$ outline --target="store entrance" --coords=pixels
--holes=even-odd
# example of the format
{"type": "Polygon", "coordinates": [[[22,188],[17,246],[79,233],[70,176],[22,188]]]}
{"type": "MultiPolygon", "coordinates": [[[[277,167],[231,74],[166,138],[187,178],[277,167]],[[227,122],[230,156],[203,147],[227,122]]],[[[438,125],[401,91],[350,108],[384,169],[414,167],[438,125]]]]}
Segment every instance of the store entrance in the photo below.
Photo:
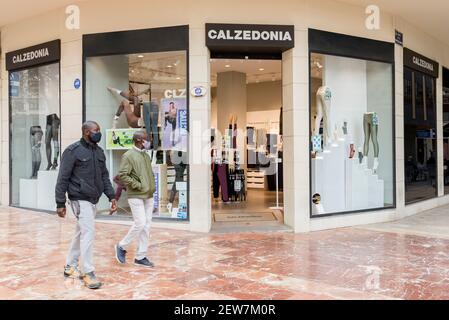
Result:
{"type": "Polygon", "coordinates": [[[283,189],[282,114],[282,60],[212,58],[210,63],[211,71],[211,177],[212,219],[214,228],[240,226],[283,226],[283,189]]]}

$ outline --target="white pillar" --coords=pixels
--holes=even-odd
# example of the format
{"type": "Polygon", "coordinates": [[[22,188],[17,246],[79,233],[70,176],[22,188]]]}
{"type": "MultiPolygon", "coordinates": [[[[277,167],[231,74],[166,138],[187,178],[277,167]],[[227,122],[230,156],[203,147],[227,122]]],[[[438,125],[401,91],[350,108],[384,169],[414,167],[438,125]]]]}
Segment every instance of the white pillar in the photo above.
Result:
{"type": "Polygon", "coordinates": [[[283,132],[284,148],[284,218],[285,224],[293,228],[295,232],[308,232],[310,229],[310,198],[309,159],[309,105],[308,101],[309,93],[309,70],[308,47],[308,34],[307,30],[295,30],[295,48],[285,52],[283,55],[283,63],[282,67],[283,77],[283,116],[284,128],[283,132]]]}
{"type": "Polygon", "coordinates": [[[443,69],[440,63],[439,70],[439,76],[436,82],[436,106],[437,118],[436,122],[437,134],[437,160],[438,194],[439,197],[444,196],[444,156],[443,123],[443,69]]]}
{"type": "Polygon", "coordinates": [[[192,97],[190,94],[190,132],[189,157],[190,187],[189,200],[190,230],[198,232],[210,232],[212,220],[211,209],[211,201],[210,164],[207,162],[210,157],[210,116],[211,112],[210,89],[210,65],[209,52],[205,44],[205,30],[204,25],[191,25],[189,32],[190,41],[189,56],[189,66],[190,90],[195,86],[202,86],[208,89],[205,96],[201,97],[192,97]]]}
{"type": "Polygon", "coordinates": [[[404,211],[405,205],[405,171],[404,164],[405,166],[404,145],[404,78],[403,55],[403,47],[396,44],[395,47],[395,118],[396,152],[396,204],[398,217],[404,211]]]}

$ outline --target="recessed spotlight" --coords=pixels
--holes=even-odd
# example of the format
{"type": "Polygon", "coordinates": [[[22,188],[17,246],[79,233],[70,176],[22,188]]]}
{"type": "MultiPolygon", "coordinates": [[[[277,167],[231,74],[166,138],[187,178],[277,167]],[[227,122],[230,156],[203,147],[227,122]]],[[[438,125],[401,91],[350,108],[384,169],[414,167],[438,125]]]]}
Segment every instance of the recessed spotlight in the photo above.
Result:
{"type": "Polygon", "coordinates": [[[226,67],[224,68],[230,68],[230,65],[228,64],[224,66],[226,67]]]}
{"type": "Polygon", "coordinates": [[[138,58],[144,58],[144,56],[142,55],[138,55],[138,58]]]}
{"type": "Polygon", "coordinates": [[[262,68],[259,68],[259,71],[264,71],[266,69],[262,68]]]}
{"type": "Polygon", "coordinates": [[[181,77],[176,77],[177,80],[181,80],[181,77]]]}
{"type": "Polygon", "coordinates": [[[172,68],[172,65],[167,65],[167,68],[172,68]]]}

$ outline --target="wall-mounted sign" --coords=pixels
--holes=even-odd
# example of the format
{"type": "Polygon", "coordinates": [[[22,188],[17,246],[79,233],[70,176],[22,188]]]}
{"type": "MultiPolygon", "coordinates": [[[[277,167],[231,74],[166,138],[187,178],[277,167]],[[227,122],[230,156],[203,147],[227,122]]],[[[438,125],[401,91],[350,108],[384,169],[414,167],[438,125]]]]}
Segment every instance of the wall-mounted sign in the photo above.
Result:
{"type": "Polygon", "coordinates": [[[202,97],[206,95],[206,88],[201,86],[194,86],[191,91],[191,95],[194,97],[202,97]]]}
{"type": "Polygon", "coordinates": [[[167,89],[169,90],[165,90],[164,93],[165,98],[169,99],[172,98],[181,98],[186,97],[186,89],[167,89]]]}
{"type": "Polygon", "coordinates": [[[399,46],[403,46],[403,33],[397,30],[395,30],[395,40],[396,44],[401,45],[399,46]]]}
{"type": "Polygon", "coordinates": [[[261,25],[239,24],[208,24],[206,26],[206,46],[213,50],[224,51],[240,51],[281,52],[294,47],[294,26],[290,25],[261,25]]]}
{"type": "Polygon", "coordinates": [[[80,79],[76,78],[78,79],[75,79],[74,83],[74,87],[75,89],[79,89],[81,85],[81,83],[80,79]]]}
{"type": "Polygon", "coordinates": [[[426,74],[431,76],[435,78],[439,78],[439,64],[435,61],[404,47],[404,64],[405,66],[415,70],[426,74]]]}
{"type": "Polygon", "coordinates": [[[60,40],[56,40],[49,42],[30,47],[7,53],[6,54],[6,69],[9,71],[25,68],[47,63],[56,62],[60,60],[60,40]]]}

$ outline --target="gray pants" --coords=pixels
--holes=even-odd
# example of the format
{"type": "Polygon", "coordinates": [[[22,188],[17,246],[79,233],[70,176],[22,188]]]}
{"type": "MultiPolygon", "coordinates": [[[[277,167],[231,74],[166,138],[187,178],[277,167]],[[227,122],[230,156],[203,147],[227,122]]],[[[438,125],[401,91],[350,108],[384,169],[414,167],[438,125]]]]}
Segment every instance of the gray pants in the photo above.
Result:
{"type": "Polygon", "coordinates": [[[135,258],[138,260],[140,260],[147,257],[147,252],[149,244],[149,235],[152,221],[153,207],[153,198],[149,199],[140,199],[130,198],[128,200],[132,213],[134,222],[128,233],[122,241],[120,241],[119,245],[122,249],[127,250],[131,243],[136,239],[138,240],[138,246],[135,258]]]}
{"type": "Polygon", "coordinates": [[[369,150],[369,141],[371,137],[371,141],[372,139],[374,150],[374,157],[378,159],[379,151],[379,146],[377,137],[378,133],[378,118],[377,114],[373,113],[366,113],[365,115],[364,113],[364,118],[363,125],[365,138],[364,143],[364,156],[368,156],[369,150]]]}
{"type": "Polygon", "coordinates": [[[77,219],[77,223],[75,235],[72,241],[68,256],[67,257],[66,264],[72,266],[77,266],[80,258],[81,258],[81,271],[83,274],[92,272],[96,269],[93,266],[93,244],[95,233],[95,224],[96,206],[88,201],[71,201],[71,206],[74,214],[77,219]]]}

